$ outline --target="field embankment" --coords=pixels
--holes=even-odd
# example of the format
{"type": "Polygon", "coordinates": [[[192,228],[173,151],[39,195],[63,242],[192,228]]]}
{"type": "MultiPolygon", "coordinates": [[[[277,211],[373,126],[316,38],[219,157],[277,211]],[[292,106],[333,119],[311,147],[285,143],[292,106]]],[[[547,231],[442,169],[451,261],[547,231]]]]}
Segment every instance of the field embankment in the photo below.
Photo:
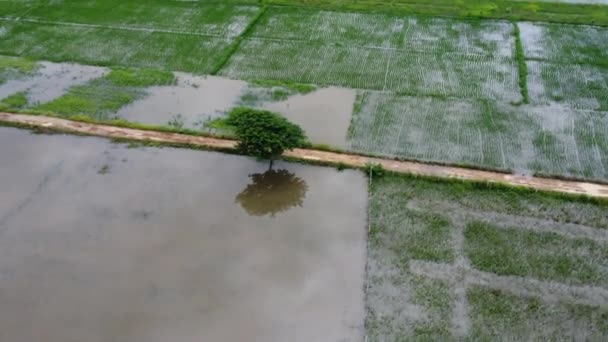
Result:
{"type": "MultiPolygon", "coordinates": [[[[386,170],[395,172],[415,175],[482,182],[497,183],[546,191],[550,191],[598,197],[608,197],[608,185],[583,182],[512,175],[485,171],[393,160],[369,157],[332,152],[301,149],[297,149],[284,154],[285,157],[311,162],[335,165],[344,165],[357,168],[364,168],[370,164],[381,164],[386,170]]],[[[200,136],[193,136],[175,133],[161,132],[141,130],[73,121],[56,118],[5,113],[0,113],[0,121],[6,125],[20,126],[104,137],[178,146],[219,150],[233,150],[236,145],[236,141],[200,136]]]]}

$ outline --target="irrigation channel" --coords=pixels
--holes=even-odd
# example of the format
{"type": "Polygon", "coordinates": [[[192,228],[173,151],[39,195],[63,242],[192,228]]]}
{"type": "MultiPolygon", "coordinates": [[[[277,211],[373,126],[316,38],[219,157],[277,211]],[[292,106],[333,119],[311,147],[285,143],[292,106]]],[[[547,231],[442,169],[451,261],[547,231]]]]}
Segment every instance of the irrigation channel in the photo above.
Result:
{"type": "MultiPolygon", "coordinates": [[[[381,164],[386,170],[401,173],[444,178],[451,178],[474,181],[492,182],[546,191],[552,191],[565,193],[608,198],[608,185],[580,181],[533,177],[470,169],[459,167],[445,166],[378,158],[342,153],[303,149],[296,149],[283,154],[287,157],[308,161],[332,164],[342,164],[353,167],[360,168],[370,164],[381,164]]],[[[123,139],[195,146],[203,148],[221,150],[232,149],[236,146],[236,141],[230,140],[171,133],[142,130],[79,122],[50,117],[5,113],[0,113],[0,121],[10,124],[44,128],[67,132],[123,139]]]]}

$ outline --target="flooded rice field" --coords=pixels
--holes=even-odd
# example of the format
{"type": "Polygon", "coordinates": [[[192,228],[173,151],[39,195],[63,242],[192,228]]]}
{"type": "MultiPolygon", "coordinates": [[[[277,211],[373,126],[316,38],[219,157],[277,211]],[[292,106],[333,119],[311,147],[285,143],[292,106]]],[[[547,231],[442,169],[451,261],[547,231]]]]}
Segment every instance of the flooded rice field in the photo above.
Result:
{"type": "Polygon", "coordinates": [[[346,147],[346,137],[356,97],[356,91],[351,89],[332,87],[318,89],[306,94],[292,94],[280,87],[267,89],[242,81],[212,76],[195,76],[183,73],[176,73],[177,85],[153,87],[146,89],[148,95],[144,98],[124,107],[116,115],[129,121],[158,125],[170,125],[193,129],[204,129],[206,124],[212,120],[223,117],[234,107],[242,105],[269,110],[281,114],[304,129],[309,139],[313,142],[339,147],[346,147]],[[284,91],[290,95],[275,100],[270,94],[274,91],[284,91]]]}
{"type": "Polygon", "coordinates": [[[30,105],[34,105],[48,102],[63,95],[70,87],[84,84],[92,80],[103,76],[110,71],[106,68],[64,63],[60,63],[38,62],[39,69],[29,77],[10,80],[4,83],[0,84],[0,100],[16,93],[21,92],[25,92],[30,105]]]}
{"type": "Polygon", "coordinates": [[[365,257],[366,183],[361,173],[279,162],[269,171],[268,165],[244,157],[177,149],[134,148],[100,139],[55,135],[37,135],[11,128],[0,128],[0,155],[11,163],[2,163],[0,173],[0,340],[5,341],[164,341],[270,341],[363,340],[363,284],[365,257]]]}
{"type": "MultiPolygon", "coordinates": [[[[169,126],[199,130],[207,130],[206,124],[212,120],[224,117],[232,109],[237,106],[246,106],[270,110],[281,114],[302,127],[313,143],[324,144],[343,148],[347,146],[346,137],[356,97],[356,91],[351,89],[331,87],[317,89],[305,94],[301,94],[280,85],[274,86],[262,86],[242,81],[213,76],[201,76],[185,73],[175,72],[176,81],[175,85],[152,86],[139,89],[142,95],[109,114],[109,117],[124,119],[128,121],[159,126],[169,126]],[[272,94],[282,94],[278,98],[272,94]]],[[[86,86],[89,82],[107,75],[110,70],[105,68],[62,63],[39,62],[37,71],[26,77],[9,77],[4,83],[0,82],[0,100],[19,93],[24,93],[28,101],[21,109],[36,109],[36,106],[55,100],[66,94],[71,87],[86,86]]],[[[71,103],[79,99],[84,103],[97,106],[100,111],[107,105],[113,107],[111,103],[118,94],[97,94],[99,89],[93,86],[87,99],[73,98],[82,92],[75,92],[66,103],[71,103]]]]}
{"type": "Polygon", "coordinates": [[[117,116],[130,121],[156,125],[166,125],[170,122],[189,128],[201,128],[205,122],[222,116],[237,104],[240,97],[244,92],[247,86],[246,82],[211,76],[198,76],[182,73],[176,73],[177,84],[169,86],[157,86],[146,89],[147,96],[142,99],[124,107],[118,111],[117,116]]]}
{"type": "Polygon", "coordinates": [[[261,106],[268,110],[282,114],[290,120],[303,128],[311,141],[326,144],[337,147],[346,147],[347,143],[346,139],[356,97],[356,90],[336,87],[329,87],[316,90],[308,94],[300,94],[294,95],[283,101],[275,102],[266,102],[261,106]]]}

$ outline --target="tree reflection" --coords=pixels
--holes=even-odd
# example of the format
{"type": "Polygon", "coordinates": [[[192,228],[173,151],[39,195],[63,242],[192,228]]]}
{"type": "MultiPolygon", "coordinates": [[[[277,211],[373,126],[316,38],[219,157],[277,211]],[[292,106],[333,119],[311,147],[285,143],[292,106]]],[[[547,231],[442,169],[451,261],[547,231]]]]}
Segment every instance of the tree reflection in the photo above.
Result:
{"type": "Polygon", "coordinates": [[[236,196],[235,201],[239,203],[248,214],[254,216],[263,216],[267,215],[274,217],[277,213],[285,211],[297,206],[302,206],[308,187],[305,181],[294,174],[286,170],[275,170],[271,169],[266,172],[248,175],[253,180],[241,193],[236,196]]]}

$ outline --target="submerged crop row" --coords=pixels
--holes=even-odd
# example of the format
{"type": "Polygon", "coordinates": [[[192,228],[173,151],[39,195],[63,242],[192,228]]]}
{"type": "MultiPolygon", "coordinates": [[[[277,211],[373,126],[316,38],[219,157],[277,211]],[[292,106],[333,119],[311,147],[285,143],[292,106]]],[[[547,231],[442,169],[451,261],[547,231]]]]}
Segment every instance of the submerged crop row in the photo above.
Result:
{"type": "Polygon", "coordinates": [[[436,182],[420,179],[388,177],[372,181],[368,271],[367,321],[369,341],[402,340],[545,340],[568,341],[573,339],[604,340],[608,334],[608,272],[608,243],[606,205],[557,198],[546,195],[465,184],[436,182]]]}
{"type": "Polygon", "coordinates": [[[439,162],[461,163],[526,173],[538,173],[608,179],[608,112],[577,110],[564,105],[516,106],[488,101],[479,101],[401,96],[384,92],[360,92],[349,133],[349,146],[351,150],[394,157],[418,159],[439,162]]]}

